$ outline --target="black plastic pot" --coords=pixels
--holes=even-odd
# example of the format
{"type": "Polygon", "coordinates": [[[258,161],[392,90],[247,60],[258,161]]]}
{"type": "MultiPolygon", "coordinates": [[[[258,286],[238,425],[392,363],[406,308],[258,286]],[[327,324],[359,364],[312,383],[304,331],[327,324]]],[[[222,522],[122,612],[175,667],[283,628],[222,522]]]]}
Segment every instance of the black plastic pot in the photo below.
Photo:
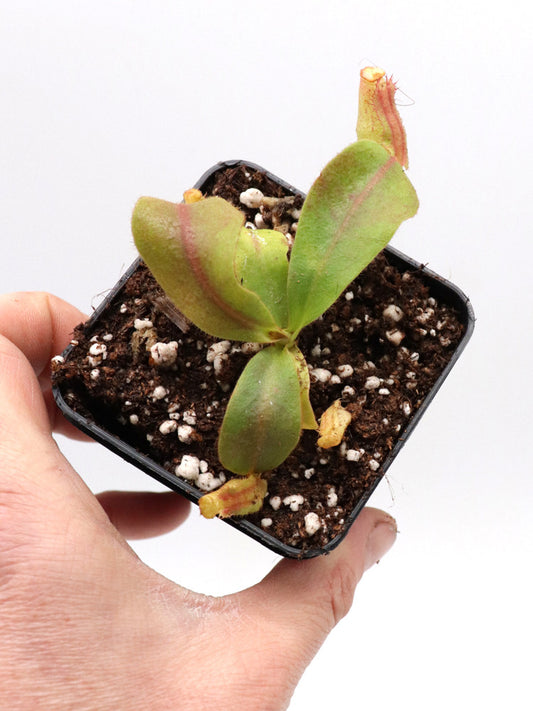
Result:
{"type": "MultiPolygon", "coordinates": [[[[67,419],[85,433],[163,484],[196,503],[204,493],[188,482],[171,473],[145,455],[138,452],[135,448],[104,429],[96,422],[78,413],[69,406],[60,387],[55,384],[54,393],[57,404],[67,419]]],[[[464,327],[463,337],[439,378],[404,430],[396,444],[380,467],[380,473],[383,477],[451,370],[472,334],[474,326],[474,316],[471,304],[463,292],[450,282],[424,267],[419,274],[429,288],[431,295],[456,309],[464,327]]],[[[294,558],[308,558],[330,552],[339,544],[379,483],[379,478],[359,501],[346,520],[343,532],[323,547],[301,549],[282,542],[258,526],[245,519],[224,519],[228,524],[242,531],[279,555],[294,558]]],[[[226,168],[244,164],[249,169],[267,172],[268,176],[294,195],[303,193],[255,164],[243,161],[227,161],[216,164],[198,180],[195,187],[204,191],[212,181],[214,174],[226,168]]],[[[125,284],[138,267],[139,259],[128,270],[95,311],[89,322],[89,326],[96,325],[113,300],[119,296],[125,284]]],[[[387,247],[385,251],[390,262],[401,271],[420,269],[420,264],[391,247],[387,247]]],[[[71,346],[63,354],[63,358],[68,359],[71,346]]]]}

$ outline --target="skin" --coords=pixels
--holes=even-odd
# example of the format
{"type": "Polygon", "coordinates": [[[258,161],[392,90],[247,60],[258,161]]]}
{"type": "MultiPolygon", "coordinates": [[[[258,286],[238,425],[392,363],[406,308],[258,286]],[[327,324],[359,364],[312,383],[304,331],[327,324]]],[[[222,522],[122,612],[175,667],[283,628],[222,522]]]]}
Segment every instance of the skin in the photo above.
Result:
{"type": "Polygon", "coordinates": [[[356,586],[364,571],[378,561],[392,545],[396,535],[395,521],[379,510],[367,508],[358,518],[346,540],[330,555],[307,561],[282,560],[260,583],[242,592],[219,598],[194,593],[168,580],[142,563],[125,539],[159,535],[184,522],[190,504],[175,493],[108,492],[95,497],[60,452],[50,433],[54,431],[81,438],[56,410],[51,396],[48,363],[68,343],[73,327],[85,317],[73,307],[50,294],[22,293],[0,297],[0,696],[3,708],[12,710],[83,711],[191,710],[244,708],[248,711],[277,711],[287,708],[297,681],[334,625],[349,611],[356,586]]]}

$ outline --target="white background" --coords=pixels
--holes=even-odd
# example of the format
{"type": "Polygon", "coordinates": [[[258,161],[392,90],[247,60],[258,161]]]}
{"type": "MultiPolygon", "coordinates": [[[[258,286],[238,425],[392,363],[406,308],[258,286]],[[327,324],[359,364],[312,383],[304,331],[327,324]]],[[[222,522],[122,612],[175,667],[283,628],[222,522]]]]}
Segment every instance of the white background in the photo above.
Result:
{"type": "MultiPolygon", "coordinates": [[[[396,516],[401,531],[395,548],[362,580],[353,608],[318,654],[295,693],[290,711],[342,708],[419,710],[525,708],[530,697],[532,609],[533,489],[530,446],[532,378],[531,219],[531,33],[533,14],[525,3],[395,1],[351,2],[339,0],[204,3],[126,0],[81,2],[1,1],[0,6],[0,119],[2,291],[43,289],[56,293],[87,312],[135,257],[129,230],[130,208],[142,193],[176,200],[213,162],[241,157],[259,163],[305,191],[326,161],[355,138],[358,72],[367,62],[382,65],[398,82],[411,159],[410,177],[422,201],[419,215],[400,229],[392,244],[458,284],[471,298],[478,320],[472,341],[372,501],[396,516]]],[[[240,589],[262,578],[277,557],[222,523],[201,521],[196,509],[181,530],[134,546],[146,562],[177,582],[214,595],[240,589]]],[[[60,442],[92,489],[158,487],[99,446],[60,442]]]]}

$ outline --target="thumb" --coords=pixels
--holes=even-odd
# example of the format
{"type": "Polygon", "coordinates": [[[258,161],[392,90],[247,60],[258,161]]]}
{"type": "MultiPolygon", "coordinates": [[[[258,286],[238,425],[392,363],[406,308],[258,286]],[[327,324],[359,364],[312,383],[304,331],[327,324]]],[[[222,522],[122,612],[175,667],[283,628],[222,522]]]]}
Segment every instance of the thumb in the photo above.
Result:
{"type": "Polygon", "coordinates": [[[257,585],[238,594],[240,604],[246,611],[248,619],[253,619],[262,639],[264,649],[275,650],[276,659],[272,661],[279,670],[280,659],[285,659],[292,671],[301,674],[336,623],[347,613],[351,606],[355,589],[365,570],[379,561],[395,541],[397,529],[394,519],[384,512],[374,508],[365,508],[358,517],[346,538],[331,554],[310,560],[299,561],[284,559],[257,585]]]}

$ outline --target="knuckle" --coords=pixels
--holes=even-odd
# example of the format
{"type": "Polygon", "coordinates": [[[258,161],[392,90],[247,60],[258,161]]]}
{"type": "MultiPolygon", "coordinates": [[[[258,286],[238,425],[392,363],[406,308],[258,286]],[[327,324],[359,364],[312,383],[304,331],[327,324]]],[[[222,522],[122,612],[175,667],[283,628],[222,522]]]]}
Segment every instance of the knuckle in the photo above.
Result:
{"type": "Polygon", "coordinates": [[[350,610],[353,600],[355,589],[359,579],[360,575],[356,568],[345,561],[341,560],[331,569],[328,581],[328,594],[329,610],[331,615],[332,627],[336,625],[350,610]]]}

